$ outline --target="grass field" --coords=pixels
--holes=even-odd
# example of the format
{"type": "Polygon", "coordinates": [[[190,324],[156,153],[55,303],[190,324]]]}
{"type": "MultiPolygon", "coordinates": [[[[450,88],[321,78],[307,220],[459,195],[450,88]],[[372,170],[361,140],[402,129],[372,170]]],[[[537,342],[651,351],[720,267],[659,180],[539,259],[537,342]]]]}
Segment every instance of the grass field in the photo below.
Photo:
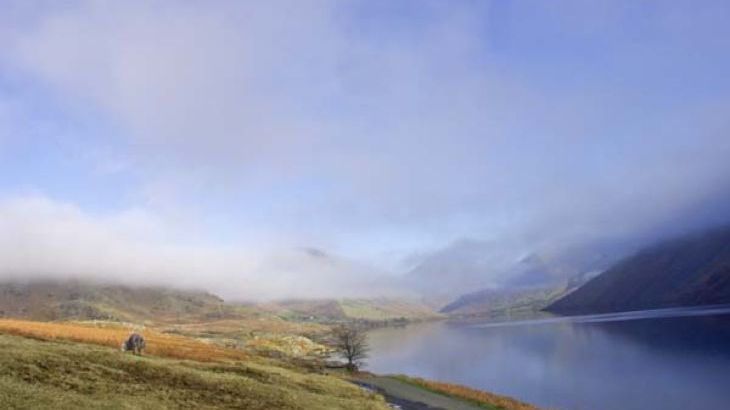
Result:
{"type": "MultiPolygon", "coordinates": [[[[0,332],[45,340],[63,340],[100,345],[119,349],[120,345],[129,335],[131,329],[118,325],[106,323],[99,325],[68,323],[40,322],[5,319],[0,321],[0,332]]],[[[147,343],[146,353],[157,356],[202,361],[241,360],[246,358],[246,354],[240,350],[230,349],[211,343],[207,343],[197,339],[162,333],[147,328],[143,333],[147,343]]]]}
{"type": "MultiPolygon", "coordinates": [[[[130,328],[117,323],[103,322],[43,322],[3,319],[0,323],[0,408],[5,409],[174,409],[203,409],[224,408],[249,409],[387,409],[382,396],[366,392],[347,381],[345,374],[323,375],[320,367],[290,359],[298,355],[286,355],[276,358],[260,356],[260,347],[246,351],[183,335],[165,333],[149,328],[141,330],[147,341],[147,348],[143,357],[121,352],[118,347],[130,332],[130,328]]],[[[457,385],[394,375],[392,379],[429,391],[491,409],[508,410],[537,410],[532,406],[510,398],[457,385]]],[[[268,346],[282,351],[318,349],[318,345],[300,336],[280,334],[279,339],[257,338],[252,341],[268,345],[276,342],[287,342],[287,346],[268,346]]],[[[228,334],[235,326],[227,322],[214,322],[211,332],[228,334]]]]}
{"type": "MultiPolygon", "coordinates": [[[[34,325],[22,330],[17,320],[13,324],[4,321],[0,336],[0,409],[204,409],[222,408],[237,409],[387,409],[381,396],[368,393],[340,378],[303,372],[290,367],[286,368],[261,360],[238,360],[222,354],[214,347],[209,350],[197,345],[190,357],[195,359],[202,352],[210,353],[215,360],[205,362],[150,356],[136,356],[108,347],[118,334],[119,330],[88,331],[72,338],[64,332],[70,327],[34,325]],[[6,334],[10,331],[32,337],[24,337],[6,334]],[[80,338],[92,344],[74,342],[80,338]]],[[[154,337],[147,342],[153,352],[155,344],[173,341],[164,349],[176,347],[179,340],[154,337]]]]}

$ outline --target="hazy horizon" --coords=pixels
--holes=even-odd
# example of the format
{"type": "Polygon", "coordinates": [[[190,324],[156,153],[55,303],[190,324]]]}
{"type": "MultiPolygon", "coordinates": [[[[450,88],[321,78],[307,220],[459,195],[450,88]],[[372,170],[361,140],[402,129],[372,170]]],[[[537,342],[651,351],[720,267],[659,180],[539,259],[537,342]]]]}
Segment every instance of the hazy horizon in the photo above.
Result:
{"type": "Polygon", "coordinates": [[[84,278],[204,289],[230,299],[357,297],[461,292],[530,281],[530,270],[539,265],[553,280],[604,267],[629,252],[662,239],[730,222],[730,35],[728,2],[599,1],[595,2],[402,1],[108,2],[82,1],[4,1],[0,7],[0,278],[84,278]]]}

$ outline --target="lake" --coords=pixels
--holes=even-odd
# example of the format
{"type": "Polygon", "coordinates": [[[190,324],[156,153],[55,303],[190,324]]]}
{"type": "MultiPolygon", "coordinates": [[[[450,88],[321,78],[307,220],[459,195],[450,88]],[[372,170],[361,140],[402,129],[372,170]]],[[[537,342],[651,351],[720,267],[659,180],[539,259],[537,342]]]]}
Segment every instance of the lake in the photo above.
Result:
{"type": "Polygon", "coordinates": [[[730,305],[706,308],[683,308],[615,314],[539,319],[516,322],[463,324],[436,322],[412,325],[402,328],[384,328],[370,332],[371,356],[366,369],[378,373],[401,373],[460,384],[514,397],[542,407],[567,410],[659,410],[730,409],[730,305]]]}

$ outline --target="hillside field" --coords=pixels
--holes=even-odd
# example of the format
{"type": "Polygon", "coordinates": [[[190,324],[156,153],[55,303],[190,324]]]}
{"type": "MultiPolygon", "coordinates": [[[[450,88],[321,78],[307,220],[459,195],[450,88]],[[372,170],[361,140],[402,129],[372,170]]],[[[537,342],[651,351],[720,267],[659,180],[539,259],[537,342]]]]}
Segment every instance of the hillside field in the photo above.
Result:
{"type": "Polygon", "coordinates": [[[285,363],[248,355],[238,350],[225,348],[182,337],[146,333],[150,355],[138,356],[120,352],[118,346],[127,334],[121,329],[94,328],[76,324],[56,324],[16,321],[1,321],[0,333],[0,407],[8,409],[32,408],[37,409],[219,409],[388,409],[382,397],[365,391],[337,377],[307,372],[285,363]]]}

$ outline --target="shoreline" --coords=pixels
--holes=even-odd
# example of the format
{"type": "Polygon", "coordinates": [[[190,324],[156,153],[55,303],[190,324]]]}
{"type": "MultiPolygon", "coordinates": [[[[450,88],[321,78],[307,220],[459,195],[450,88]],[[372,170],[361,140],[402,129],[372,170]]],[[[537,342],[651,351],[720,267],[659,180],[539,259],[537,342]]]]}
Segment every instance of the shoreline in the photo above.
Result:
{"type": "Polygon", "coordinates": [[[458,410],[481,410],[485,409],[500,410],[542,410],[535,406],[510,397],[451,383],[447,383],[402,375],[380,375],[368,372],[360,372],[353,375],[346,376],[348,380],[361,387],[382,395],[388,403],[392,404],[403,410],[429,410],[433,409],[458,410]]]}

